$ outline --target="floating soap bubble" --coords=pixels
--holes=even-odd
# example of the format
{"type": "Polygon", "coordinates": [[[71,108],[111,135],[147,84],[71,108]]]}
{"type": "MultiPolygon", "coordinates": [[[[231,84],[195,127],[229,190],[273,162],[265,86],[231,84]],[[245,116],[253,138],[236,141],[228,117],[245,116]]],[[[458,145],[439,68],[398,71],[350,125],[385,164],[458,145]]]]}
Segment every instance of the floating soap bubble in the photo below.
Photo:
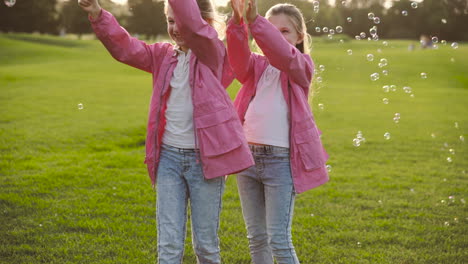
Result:
{"type": "Polygon", "coordinates": [[[450,224],[447,220],[446,222],[444,222],[445,227],[446,226],[450,226],[450,224]]]}
{"type": "Polygon", "coordinates": [[[332,166],[330,165],[326,165],[326,168],[328,172],[331,172],[332,170],[332,166]]]}
{"type": "Polygon", "coordinates": [[[375,18],[375,14],[371,12],[372,13],[368,13],[368,18],[369,20],[373,20],[375,18]]]}
{"type": "Polygon", "coordinates": [[[360,247],[362,246],[361,242],[357,242],[357,246],[360,247]]]}
{"type": "Polygon", "coordinates": [[[427,79],[427,73],[423,72],[420,74],[420,75],[422,79],[427,79]]]}
{"type": "Polygon", "coordinates": [[[387,133],[384,133],[384,139],[386,140],[390,140],[391,136],[389,132],[385,132],[387,133]]]}
{"type": "Polygon", "coordinates": [[[393,92],[397,91],[396,90],[396,85],[390,85],[390,90],[393,92]]]}
{"type": "Polygon", "coordinates": [[[395,123],[399,123],[400,119],[400,114],[399,113],[395,113],[394,118],[393,116],[393,120],[395,123]]]}
{"type": "Polygon", "coordinates": [[[452,163],[453,161],[451,157],[447,157],[446,161],[447,159],[447,162],[452,163]]]}
{"type": "Polygon", "coordinates": [[[314,6],[313,11],[314,9],[314,13],[318,13],[319,11],[319,6],[314,6]]]}
{"type": "Polygon", "coordinates": [[[321,28],[319,27],[315,27],[315,31],[319,33],[320,31],[321,33],[321,28]]]}
{"type": "Polygon", "coordinates": [[[377,81],[380,77],[378,73],[374,73],[370,75],[371,80],[373,81],[377,81]]]}
{"type": "Polygon", "coordinates": [[[446,40],[441,40],[441,42],[440,43],[444,45],[446,45],[447,41],[446,43],[446,40]]]}
{"type": "Polygon", "coordinates": [[[411,7],[414,9],[418,8],[418,3],[416,2],[411,2],[411,7]]]}
{"type": "Polygon", "coordinates": [[[362,39],[366,38],[366,33],[365,32],[361,32],[359,36],[360,36],[361,40],[362,39]]]}
{"type": "Polygon", "coordinates": [[[374,55],[372,54],[367,54],[366,57],[368,61],[373,61],[374,59],[374,55]]]}
{"type": "Polygon", "coordinates": [[[383,65],[383,66],[387,66],[388,62],[389,61],[385,58],[381,58],[383,59],[380,59],[380,63],[384,64],[383,65]]]}
{"type": "Polygon", "coordinates": [[[440,20],[442,21],[441,22],[444,24],[448,23],[446,22],[448,21],[444,18],[440,20]]]}
{"type": "Polygon", "coordinates": [[[319,1],[313,1],[313,6],[315,7],[319,7],[320,3],[319,1]]]}
{"type": "Polygon", "coordinates": [[[324,109],[324,104],[320,103],[319,102],[318,106],[321,111],[325,110],[324,109]]]}
{"type": "Polygon", "coordinates": [[[84,108],[83,104],[81,103],[78,104],[78,109],[81,110],[84,108]]]}
{"type": "Polygon", "coordinates": [[[379,48],[378,50],[377,48],[377,52],[380,53],[383,51],[379,48]]]}
{"type": "Polygon", "coordinates": [[[358,138],[354,138],[353,140],[353,144],[355,147],[359,147],[361,142],[360,141],[358,138]]]}
{"type": "Polygon", "coordinates": [[[449,148],[449,153],[453,155],[455,154],[455,150],[451,148],[450,150],[449,148]]]}
{"type": "Polygon", "coordinates": [[[404,10],[400,13],[404,16],[408,16],[408,11],[404,10]]]}
{"type": "Polygon", "coordinates": [[[463,135],[460,135],[459,137],[460,141],[464,142],[464,140],[465,140],[463,135]]]}
{"type": "Polygon", "coordinates": [[[384,75],[388,75],[388,70],[383,70],[382,73],[384,75]]]}
{"type": "Polygon", "coordinates": [[[325,69],[325,66],[323,65],[319,65],[319,68],[322,73],[325,69]]]}
{"type": "Polygon", "coordinates": [[[384,104],[388,104],[389,103],[389,99],[387,98],[383,98],[382,100],[384,104]]]}
{"type": "Polygon", "coordinates": [[[328,27],[323,27],[322,30],[324,33],[328,33],[329,30],[328,27]]]}
{"type": "Polygon", "coordinates": [[[407,93],[411,93],[412,92],[412,88],[408,86],[404,86],[406,87],[403,87],[404,92],[407,93]]]}
{"type": "Polygon", "coordinates": [[[357,40],[361,40],[361,37],[358,35],[356,35],[355,38],[357,40]]]}
{"type": "Polygon", "coordinates": [[[336,34],[335,33],[335,30],[333,29],[329,29],[329,33],[332,35],[336,34]]]}
{"type": "Polygon", "coordinates": [[[337,34],[338,33],[342,33],[343,31],[343,30],[342,26],[337,26],[336,29],[337,34]]]}
{"type": "Polygon", "coordinates": [[[432,43],[438,43],[438,37],[437,36],[433,36],[431,40],[432,40],[432,43]]]}
{"type": "Polygon", "coordinates": [[[377,27],[375,26],[371,28],[370,29],[369,31],[372,36],[377,35],[377,27]]]}
{"type": "Polygon", "coordinates": [[[373,22],[376,24],[380,24],[380,18],[378,17],[374,17],[373,22]]]}
{"type": "Polygon", "coordinates": [[[382,88],[385,93],[388,93],[390,89],[390,86],[388,85],[384,85],[382,88]]]}
{"type": "Polygon", "coordinates": [[[316,80],[319,84],[320,83],[323,81],[322,77],[317,77],[316,80]]]}
{"type": "Polygon", "coordinates": [[[453,42],[451,45],[452,48],[454,49],[458,49],[458,45],[459,46],[457,42],[453,42]]]}
{"type": "Polygon", "coordinates": [[[458,122],[455,122],[454,125],[454,126],[457,130],[459,127],[458,122]]]}
{"type": "Polygon", "coordinates": [[[352,55],[353,53],[354,52],[350,49],[348,49],[347,52],[348,55],[352,55]]]}
{"type": "Polygon", "coordinates": [[[348,23],[351,23],[352,21],[352,17],[347,17],[347,19],[346,19],[348,23]]]}
{"type": "Polygon", "coordinates": [[[386,46],[388,46],[388,42],[387,41],[383,41],[383,45],[386,46]]]}
{"type": "Polygon", "coordinates": [[[15,5],[16,1],[17,0],[4,0],[4,4],[8,7],[13,7],[15,5]]]}

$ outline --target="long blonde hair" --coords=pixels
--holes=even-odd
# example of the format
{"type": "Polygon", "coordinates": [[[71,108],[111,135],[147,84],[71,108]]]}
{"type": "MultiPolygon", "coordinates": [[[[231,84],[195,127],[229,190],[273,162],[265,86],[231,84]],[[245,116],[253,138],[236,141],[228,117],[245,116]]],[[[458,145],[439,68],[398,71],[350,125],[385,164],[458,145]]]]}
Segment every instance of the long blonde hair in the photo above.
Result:
{"type": "MultiPolygon", "coordinates": [[[[216,30],[220,39],[224,39],[225,35],[225,27],[226,29],[225,17],[221,15],[216,11],[216,7],[212,0],[196,0],[198,6],[201,14],[202,18],[216,30]]],[[[168,1],[169,0],[165,0],[165,6],[164,10],[166,15],[167,15],[168,1]]]]}
{"type": "Polygon", "coordinates": [[[295,27],[295,28],[298,33],[303,35],[303,41],[297,45],[296,43],[296,47],[303,53],[310,53],[310,46],[311,38],[307,31],[305,21],[302,12],[294,5],[286,3],[281,4],[277,4],[273,6],[267,11],[265,16],[267,19],[274,15],[283,14],[288,16],[295,27]]]}

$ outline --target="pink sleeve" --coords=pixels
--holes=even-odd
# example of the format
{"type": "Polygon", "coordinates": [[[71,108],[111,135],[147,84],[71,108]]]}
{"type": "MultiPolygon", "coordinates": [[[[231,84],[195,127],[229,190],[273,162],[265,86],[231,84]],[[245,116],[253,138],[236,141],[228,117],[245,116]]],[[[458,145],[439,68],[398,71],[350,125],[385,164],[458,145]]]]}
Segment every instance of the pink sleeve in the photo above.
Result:
{"type": "Polygon", "coordinates": [[[93,29],[96,35],[114,58],[119,61],[134,67],[148,72],[152,72],[152,52],[158,51],[158,46],[155,44],[153,48],[149,45],[133,37],[123,28],[119,24],[113,15],[109,12],[103,9],[99,17],[95,19],[89,17],[93,29]]]}
{"type": "Polygon", "coordinates": [[[256,19],[250,26],[251,33],[254,38],[266,57],[267,57],[271,65],[287,73],[290,79],[300,86],[309,88],[314,70],[312,61],[309,55],[302,54],[298,49],[286,41],[278,29],[272,25],[269,21],[262,16],[258,15],[256,19]]]}
{"type": "Polygon", "coordinates": [[[227,34],[227,47],[229,60],[237,79],[242,83],[246,81],[250,75],[253,75],[253,62],[252,53],[249,48],[247,27],[242,20],[240,24],[235,24],[232,19],[228,21],[227,34]]]}
{"type": "Polygon", "coordinates": [[[200,61],[209,67],[215,72],[217,72],[223,64],[226,51],[223,42],[218,37],[217,31],[203,19],[200,13],[196,0],[169,0],[169,3],[173,11],[175,21],[182,36],[188,46],[200,61]]]}

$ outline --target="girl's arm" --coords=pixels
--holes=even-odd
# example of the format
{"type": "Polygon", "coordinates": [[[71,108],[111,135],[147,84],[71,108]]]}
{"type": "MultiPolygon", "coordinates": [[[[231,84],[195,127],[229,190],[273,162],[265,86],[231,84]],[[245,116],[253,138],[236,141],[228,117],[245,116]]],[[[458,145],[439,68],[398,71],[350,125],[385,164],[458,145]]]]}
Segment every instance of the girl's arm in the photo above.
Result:
{"type": "Polygon", "coordinates": [[[216,73],[219,69],[220,65],[223,65],[225,53],[225,47],[221,40],[219,40],[216,30],[202,18],[196,0],[168,0],[174,14],[174,18],[180,33],[187,45],[201,62],[208,66],[216,73]]]}
{"type": "Polygon", "coordinates": [[[258,14],[254,21],[249,25],[251,33],[254,38],[266,57],[267,57],[271,65],[280,70],[286,72],[292,81],[303,87],[309,88],[314,70],[312,61],[309,55],[302,54],[298,49],[286,41],[279,30],[266,19],[258,14]]]}
{"type": "Polygon", "coordinates": [[[151,49],[149,45],[135,38],[131,37],[127,31],[119,25],[117,21],[113,15],[99,6],[98,0],[79,0],[79,4],[84,10],[88,12],[92,27],[94,30],[96,35],[115,59],[126,64],[148,72],[152,72],[152,52],[158,49],[151,49]]]}
{"type": "Polygon", "coordinates": [[[253,75],[253,55],[249,47],[248,40],[248,36],[247,25],[243,21],[242,17],[243,5],[239,5],[240,1],[238,0],[232,0],[231,3],[233,10],[233,15],[231,19],[228,23],[227,32],[227,47],[229,60],[237,79],[243,84],[248,78],[248,77],[253,75]]]}

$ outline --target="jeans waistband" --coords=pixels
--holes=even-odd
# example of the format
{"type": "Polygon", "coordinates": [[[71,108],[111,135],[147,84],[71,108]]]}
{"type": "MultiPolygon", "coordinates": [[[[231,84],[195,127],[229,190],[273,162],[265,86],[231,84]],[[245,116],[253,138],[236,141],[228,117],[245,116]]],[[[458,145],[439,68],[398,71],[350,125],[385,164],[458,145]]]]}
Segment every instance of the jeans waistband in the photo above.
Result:
{"type": "Polygon", "coordinates": [[[162,144],[162,148],[171,151],[181,153],[198,153],[199,151],[198,149],[182,148],[180,148],[172,146],[166,144],[162,144]]]}
{"type": "Polygon", "coordinates": [[[288,154],[289,152],[289,148],[282,147],[269,145],[257,145],[249,144],[249,147],[251,151],[255,154],[288,154]]]}

